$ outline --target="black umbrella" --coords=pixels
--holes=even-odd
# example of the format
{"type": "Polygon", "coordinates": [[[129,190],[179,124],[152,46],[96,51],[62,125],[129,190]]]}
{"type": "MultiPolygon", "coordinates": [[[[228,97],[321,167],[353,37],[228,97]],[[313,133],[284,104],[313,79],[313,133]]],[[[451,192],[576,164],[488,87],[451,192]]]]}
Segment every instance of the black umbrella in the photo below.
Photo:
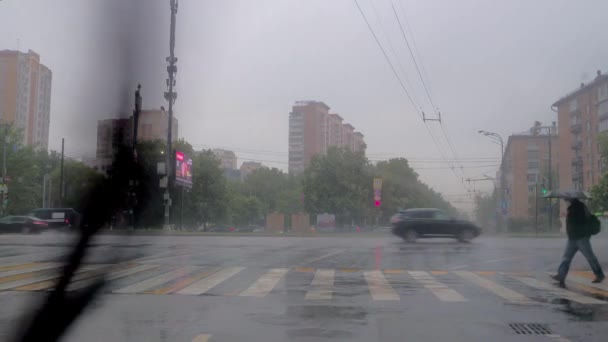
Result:
{"type": "Polygon", "coordinates": [[[588,192],[580,190],[575,190],[571,189],[573,190],[557,190],[551,191],[544,196],[542,197],[549,198],[553,198],[574,199],[589,199],[592,197],[591,196],[588,192]]]}

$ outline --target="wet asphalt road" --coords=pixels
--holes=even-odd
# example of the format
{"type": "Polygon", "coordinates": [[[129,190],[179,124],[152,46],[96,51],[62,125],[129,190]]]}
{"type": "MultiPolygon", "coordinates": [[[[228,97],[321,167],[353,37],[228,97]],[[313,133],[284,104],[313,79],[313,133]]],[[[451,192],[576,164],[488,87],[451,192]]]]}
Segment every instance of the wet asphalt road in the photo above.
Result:
{"type": "MultiPolygon", "coordinates": [[[[113,279],[98,299],[70,332],[67,341],[432,341],[606,341],[608,337],[608,283],[591,288],[589,268],[581,254],[576,257],[568,291],[558,290],[548,278],[547,272],[556,270],[565,240],[555,238],[480,238],[469,244],[463,244],[447,239],[422,240],[415,244],[406,244],[389,235],[374,237],[319,237],[117,236],[98,237],[82,272],[72,285],[75,291],[103,272],[113,279]],[[543,323],[552,335],[519,335],[510,327],[510,323],[543,323]]],[[[23,314],[44,296],[44,292],[52,286],[57,264],[70,245],[70,235],[44,234],[37,236],[0,235],[0,340],[6,340],[23,314]]],[[[592,241],[602,265],[608,270],[608,240],[600,235],[592,241]]]]}

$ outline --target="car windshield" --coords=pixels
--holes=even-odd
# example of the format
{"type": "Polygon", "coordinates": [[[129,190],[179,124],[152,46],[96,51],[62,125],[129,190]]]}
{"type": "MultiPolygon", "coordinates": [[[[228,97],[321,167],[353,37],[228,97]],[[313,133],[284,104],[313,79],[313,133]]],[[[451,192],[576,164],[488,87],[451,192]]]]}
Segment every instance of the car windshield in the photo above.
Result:
{"type": "Polygon", "coordinates": [[[524,0],[215,0],[0,0],[0,341],[301,341],[324,342],[353,341],[607,340],[608,292],[603,270],[608,266],[608,103],[608,1],[524,0]]]}

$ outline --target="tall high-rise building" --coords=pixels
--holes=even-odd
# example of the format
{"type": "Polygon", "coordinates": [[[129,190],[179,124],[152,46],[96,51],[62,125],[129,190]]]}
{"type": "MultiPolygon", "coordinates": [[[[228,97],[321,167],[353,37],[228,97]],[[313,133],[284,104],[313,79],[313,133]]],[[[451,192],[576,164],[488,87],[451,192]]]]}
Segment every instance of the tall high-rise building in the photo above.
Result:
{"type": "Polygon", "coordinates": [[[237,168],[237,157],[234,151],[227,150],[223,149],[213,149],[212,151],[215,156],[220,160],[220,164],[223,169],[226,170],[236,170],[237,168]]]}
{"type": "Polygon", "coordinates": [[[52,72],[45,66],[40,63],[40,56],[30,49],[27,53],[9,50],[2,50],[0,54],[0,119],[2,123],[11,124],[23,132],[24,144],[38,146],[43,149],[48,149],[50,117],[52,72]]]}
{"type": "Polygon", "coordinates": [[[566,189],[573,188],[584,190],[589,190],[598,183],[601,175],[605,171],[598,144],[598,134],[608,131],[608,75],[603,75],[598,71],[594,80],[587,84],[582,83],[579,88],[566,95],[553,104],[557,109],[559,132],[559,143],[560,163],[559,170],[560,188],[566,189]]]}
{"type": "Polygon", "coordinates": [[[302,173],[309,164],[312,158],[318,154],[325,154],[330,146],[349,148],[354,151],[365,151],[366,146],[363,140],[363,134],[356,132],[354,127],[347,123],[343,123],[343,118],[337,114],[329,113],[330,107],[324,103],[319,101],[297,101],[292,108],[289,118],[289,172],[297,174],[302,173]]]}

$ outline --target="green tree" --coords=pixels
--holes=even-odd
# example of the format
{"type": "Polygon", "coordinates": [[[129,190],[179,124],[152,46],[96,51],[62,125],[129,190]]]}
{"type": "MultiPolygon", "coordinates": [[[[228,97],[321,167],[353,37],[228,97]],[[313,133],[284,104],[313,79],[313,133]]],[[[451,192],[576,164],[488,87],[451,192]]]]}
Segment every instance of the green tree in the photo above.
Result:
{"type": "Polygon", "coordinates": [[[226,220],[228,211],[227,183],[219,162],[210,150],[205,150],[194,154],[192,171],[193,175],[193,187],[185,197],[184,210],[188,212],[188,216],[192,222],[198,226],[202,225],[205,231],[209,223],[217,223],[226,220]]]}
{"type": "Polygon", "coordinates": [[[39,177],[41,172],[39,163],[37,161],[37,152],[35,148],[31,146],[26,146],[22,145],[23,137],[22,131],[16,129],[11,125],[3,125],[0,131],[0,142],[3,144],[2,149],[6,148],[6,172],[7,177],[6,182],[8,190],[8,200],[5,214],[26,214],[31,210],[41,205],[41,201],[42,183],[39,177]]]}
{"type": "Polygon", "coordinates": [[[372,177],[370,165],[363,153],[333,147],[328,150],[326,155],[320,155],[313,157],[309,167],[305,170],[303,180],[304,204],[307,211],[312,214],[329,213],[336,215],[337,224],[345,225],[353,222],[363,224],[368,217],[372,202],[372,177]]]}
{"type": "Polygon", "coordinates": [[[608,211],[608,174],[604,174],[601,178],[599,183],[591,189],[591,196],[592,198],[590,202],[591,209],[594,211],[602,211],[600,212],[608,211]]]}
{"type": "Polygon", "coordinates": [[[73,208],[77,211],[81,212],[84,208],[84,200],[89,192],[98,184],[103,181],[105,177],[91,168],[79,161],[68,159],[64,159],[64,200],[62,204],[59,197],[60,193],[59,189],[60,179],[60,167],[54,168],[50,175],[51,183],[53,186],[51,203],[55,206],[60,206],[73,208]]]}

